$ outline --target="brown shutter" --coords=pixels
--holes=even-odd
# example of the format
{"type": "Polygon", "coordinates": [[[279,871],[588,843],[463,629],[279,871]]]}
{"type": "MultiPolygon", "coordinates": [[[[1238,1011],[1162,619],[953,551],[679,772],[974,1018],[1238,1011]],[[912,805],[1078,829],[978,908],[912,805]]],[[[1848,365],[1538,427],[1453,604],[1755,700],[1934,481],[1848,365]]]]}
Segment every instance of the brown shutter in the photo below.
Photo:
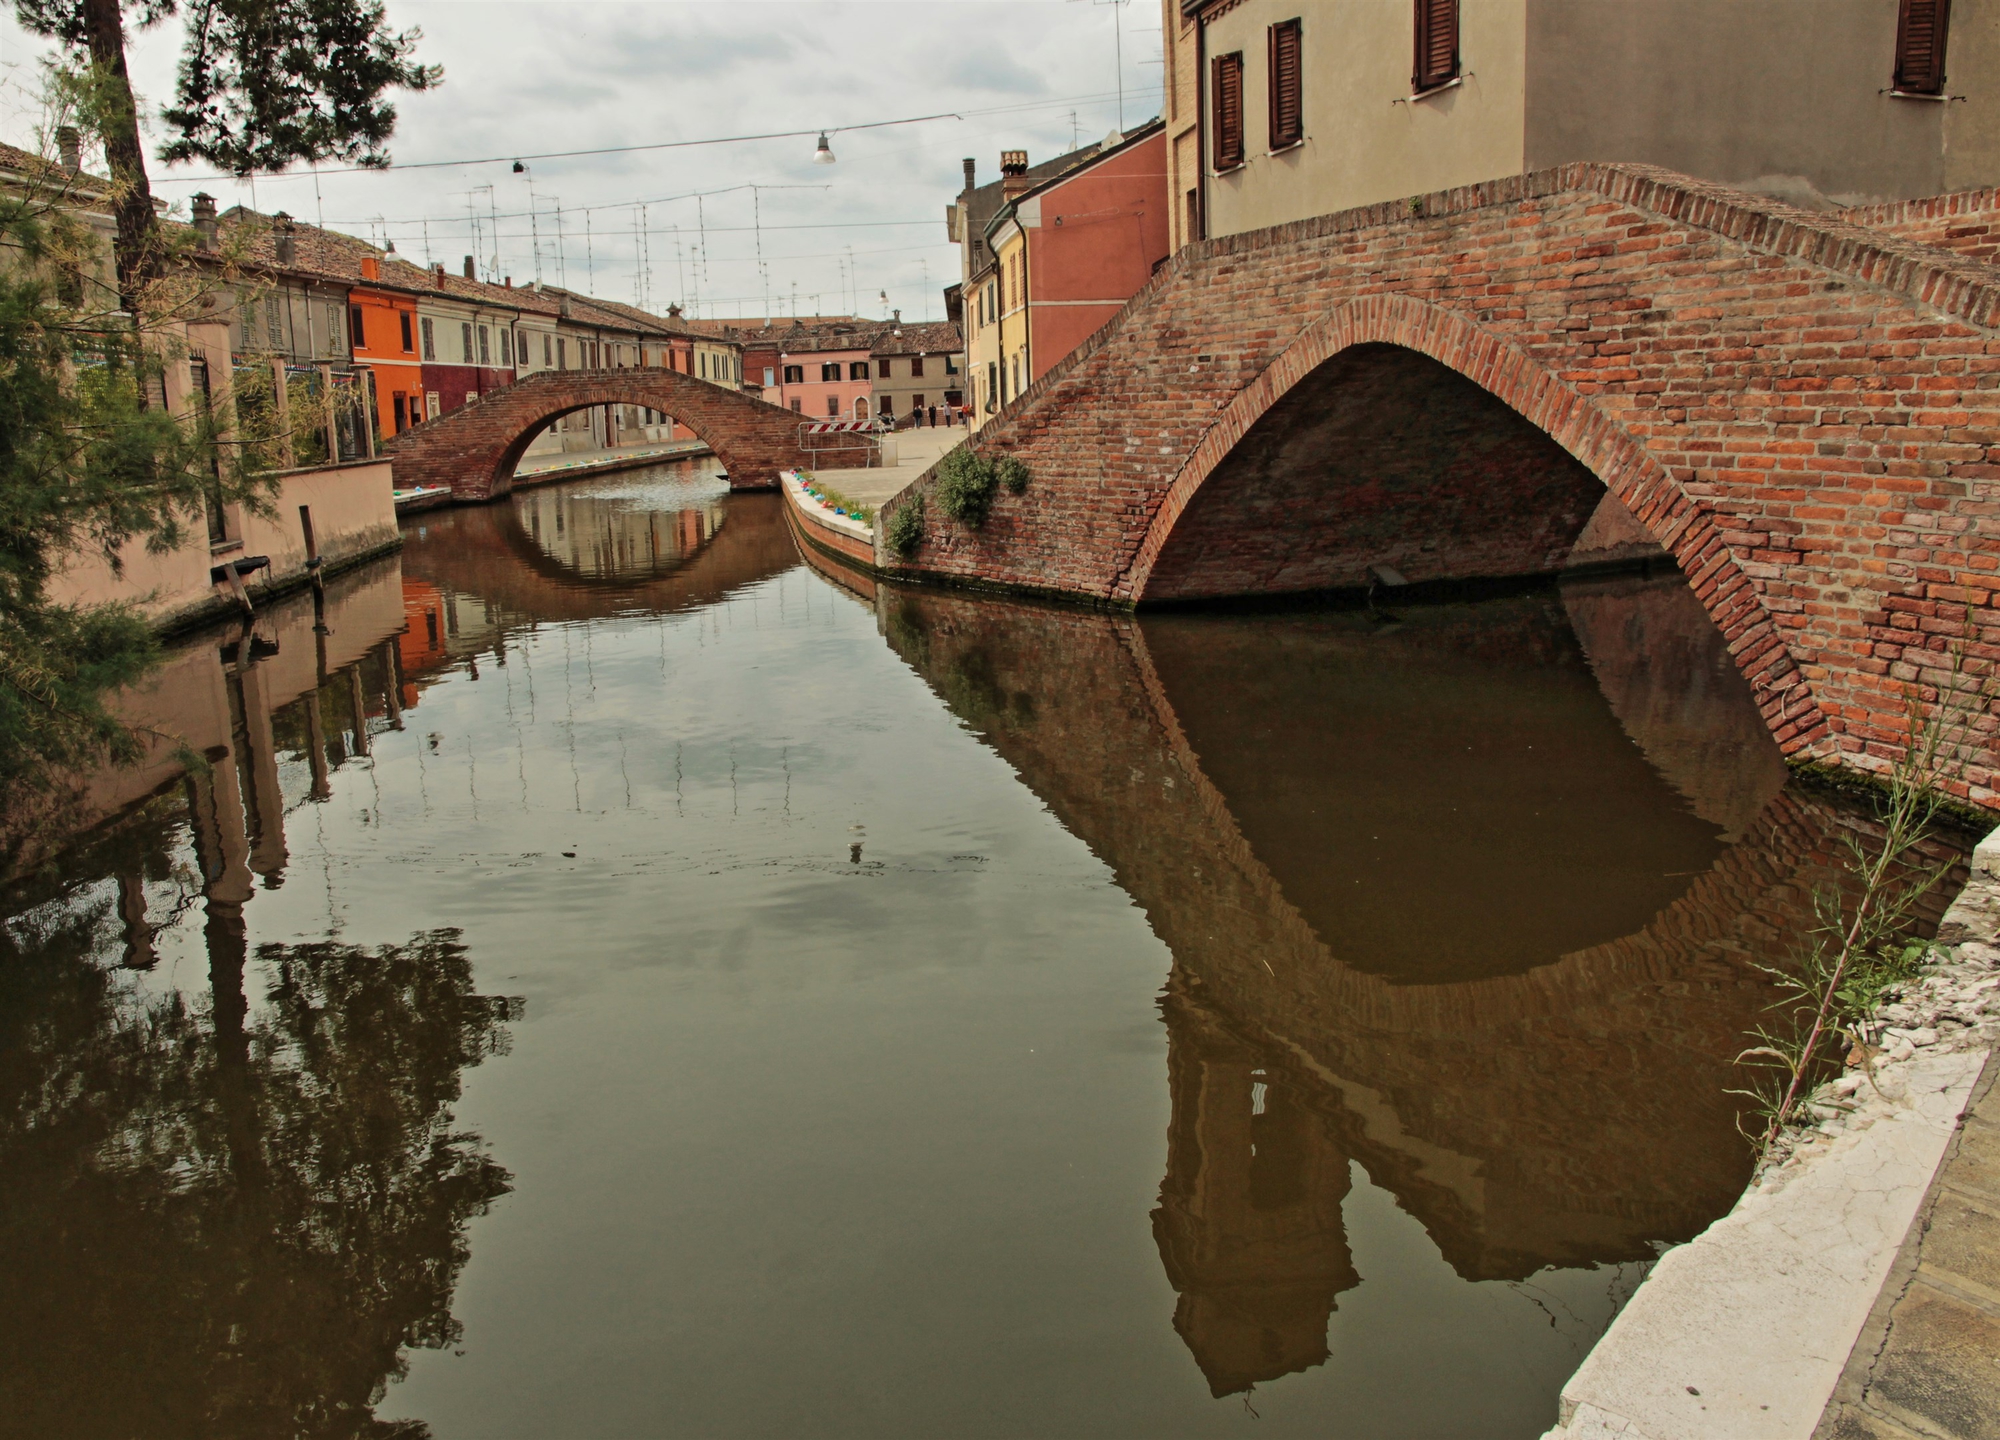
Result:
{"type": "Polygon", "coordinates": [[[1459,74],[1459,0],[1415,0],[1415,63],[1413,75],[1413,89],[1420,93],[1445,84],[1459,74]]]}
{"type": "Polygon", "coordinates": [[[1296,18],[1269,27],[1269,106],[1270,148],[1275,151],[1298,143],[1304,139],[1302,104],[1302,45],[1301,20],[1296,18]]]}
{"type": "Polygon", "coordinates": [[[1914,94],[1940,94],[1945,86],[1945,55],[1949,24],[1950,0],[1900,0],[1893,89],[1914,94]]]}
{"type": "Polygon", "coordinates": [[[1213,65],[1212,85],[1214,106],[1213,163],[1217,171],[1232,169],[1245,163],[1245,143],[1242,86],[1242,54],[1237,52],[1215,58],[1213,65]]]}

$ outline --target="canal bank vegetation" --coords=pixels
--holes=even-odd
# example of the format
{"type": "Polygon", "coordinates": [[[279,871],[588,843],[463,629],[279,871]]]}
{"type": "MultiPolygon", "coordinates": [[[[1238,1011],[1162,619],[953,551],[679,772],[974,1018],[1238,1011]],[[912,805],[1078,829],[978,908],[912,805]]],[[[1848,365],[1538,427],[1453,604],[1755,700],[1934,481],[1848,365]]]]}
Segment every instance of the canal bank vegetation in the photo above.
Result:
{"type": "MultiPolygon", "coordinates": [[[[228,505],[267,506],[272,457],[288,449],[271,429],[281,405],[233,400],[232,376],[213,376],[207,388],[189,381],[189,325],[227,320],[217,292],[235,276],[232,255],[212,253],[193,263],[194,233],[162,223],[150,191],[118,0],[18,0],[15,14],[27,30],[58,42],[58,56],[45,67],[41,153],[12,161],[0,189],[0,795],[46,785],[53,772],[137,756],[138,742],[108,710],[104,697],[146,672],[159,653],[147,625],[127,606],[69,606],[51,599],[50,583],[71,555],[95,550],[117,574],[130,544],[169,552],[228,505]],[[109,177],[88,173],[81,157],[99,152],[109,177]]],[[[442,75],[409,59],[418,32],[392,32],[374,0],[286,0],[276,7],[227,3],[207,7],[188,32],[174,104],[161,109],[168,159],[208,161],[239,173],[328,158],[381,164],[396,112],[381,98],[390,87],[426,89],[442,75]]],[[[175,12],[172,0],[134,11],[132,23],[154,25],[175,12]]]]}
{"type": "Polygon", "coordinates": [[[1737,1057],[1756,1074],[1748,1087],[1730,1092],[1751,1101],[1746,1133],[1766,1153],[1801,1119],[1817,1119],[1810,1108],[1819,1085],[1850,1065],[1872,1079],[1884,1011],[1924,968],[1932,947],[1918,932],[1919,908],[1961,860],[1955,851],[1939,858],[1932,843],[1941,824],[1962,819],[1949,791],[1964,765],[1970,721],[1987,697],[1988,682],[1967,673],[1965,639],[1950,650],[1950,666],[1927,699],[1923,685],[1909,683],[1905,704],[1906,742],[1880,788],[1871,790],[1880,830],[1870,838],[1847,834],[1841,882],[1820,886],[1813,896],[1815,927],[1787,960],[1759,966],[1779,989],[1779,1020],[1754,1032],[1755,1043],[1737,1057]]]}

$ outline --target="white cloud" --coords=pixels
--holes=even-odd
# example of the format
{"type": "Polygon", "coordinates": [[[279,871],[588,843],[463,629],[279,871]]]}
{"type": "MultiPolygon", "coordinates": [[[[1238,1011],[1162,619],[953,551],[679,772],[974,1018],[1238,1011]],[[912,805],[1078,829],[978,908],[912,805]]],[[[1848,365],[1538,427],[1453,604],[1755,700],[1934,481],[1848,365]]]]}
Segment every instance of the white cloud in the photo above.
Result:
{"type": "MultiPolygon", "coordinates": [[[[698,302],[703,313],[760,314],[767,289],[777,314],[797,306],[881,314],[880,291],[907,316],[941,318],[940,290],[956,276],[956,251],[945,239],[943,209],[961,185],[961,156],[976,156],[982,181],[996,179],[999,150],[1024,147],[1038,160],[1117,123],[1112,6],[1081,0],[724,3],[501,3],[497,0],[390,0],[391,23],[423,28],[422,58],[444,64],[447,81],[437,92],[398,97],[397,162],[503,157],[499,163],[357,175],[293,175],[256,181],[255,203],[359,234],[387,234],[403,255],[451,264],[475,250],[520,282],[533,277],[538,239],[543,278],[632,302],[641,260],[650,261],[649,303],[698,302]],[[833,134],[836,166],[812,165],[813,138],[534,161],[526,178],[505,162],[514,155],[848,125],[941,112],[965,119],[833,134]],[[641,237],[632,203],[753,184],[770,187],[652,205],[641,237]],[[528,220],[530,179],[540,213],[528,220]]],[[[0,137],[28,144],[39,42],[17,30],[10,6],[0,13],[0,137]]],[[[1127,125],[1159,110],[1159,8],[1141,0],[1122,9],[1127,125]]],[[[180,33],[174,24],[135,38],[131,63],[143,97],[156,105],[170,93],[180,33]]],[[[251,187],[153,166],[156,192],[177,201],[205,188],[227,204],[251,202],[251,187]]]]}

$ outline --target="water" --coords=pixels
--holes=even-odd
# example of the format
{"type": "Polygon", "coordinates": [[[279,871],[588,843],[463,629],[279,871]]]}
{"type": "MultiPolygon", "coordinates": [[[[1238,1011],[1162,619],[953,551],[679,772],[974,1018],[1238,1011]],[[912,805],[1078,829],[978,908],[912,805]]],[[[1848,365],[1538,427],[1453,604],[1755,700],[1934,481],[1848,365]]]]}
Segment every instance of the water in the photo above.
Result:
{"type": "Polygon", "coordinates": [[[1559,1387],[1658,1254],[1727,1210],[1748,1173],[1728,1064],[1768,999],[1751,962],[1784,947],[1857,816],[1787,781],[1715,633],[1678,579],[1615,580],[1469,605],[1125,618],[830,579],[800,563],[774,496],[727,496],[696,466],[532,489],[501,505],[422,516],[401,555],[330,586],[320,634],[305,597],[184,648],[130,712],[216,761],[189,779],[170,744],[12,827],[16,872],[0,968],[0,1433],[45,1436],[1169,1436],[1532,1437],[1552,1422],[1559,1387]]]}

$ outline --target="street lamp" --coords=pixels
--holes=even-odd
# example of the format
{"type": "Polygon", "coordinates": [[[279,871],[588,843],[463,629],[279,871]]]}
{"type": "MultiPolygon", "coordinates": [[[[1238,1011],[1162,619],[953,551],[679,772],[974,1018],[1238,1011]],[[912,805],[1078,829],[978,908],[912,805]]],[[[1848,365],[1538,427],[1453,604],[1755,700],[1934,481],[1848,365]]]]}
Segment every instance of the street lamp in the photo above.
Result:
{"type": "Polygon", "coordinates": [[[826,132],[821,132],[818,138],[817,148],[813,158],[813,163],[824,165],[831,165],[835,163],[836,158],[830,147],[828,136],[826,132]]]}

